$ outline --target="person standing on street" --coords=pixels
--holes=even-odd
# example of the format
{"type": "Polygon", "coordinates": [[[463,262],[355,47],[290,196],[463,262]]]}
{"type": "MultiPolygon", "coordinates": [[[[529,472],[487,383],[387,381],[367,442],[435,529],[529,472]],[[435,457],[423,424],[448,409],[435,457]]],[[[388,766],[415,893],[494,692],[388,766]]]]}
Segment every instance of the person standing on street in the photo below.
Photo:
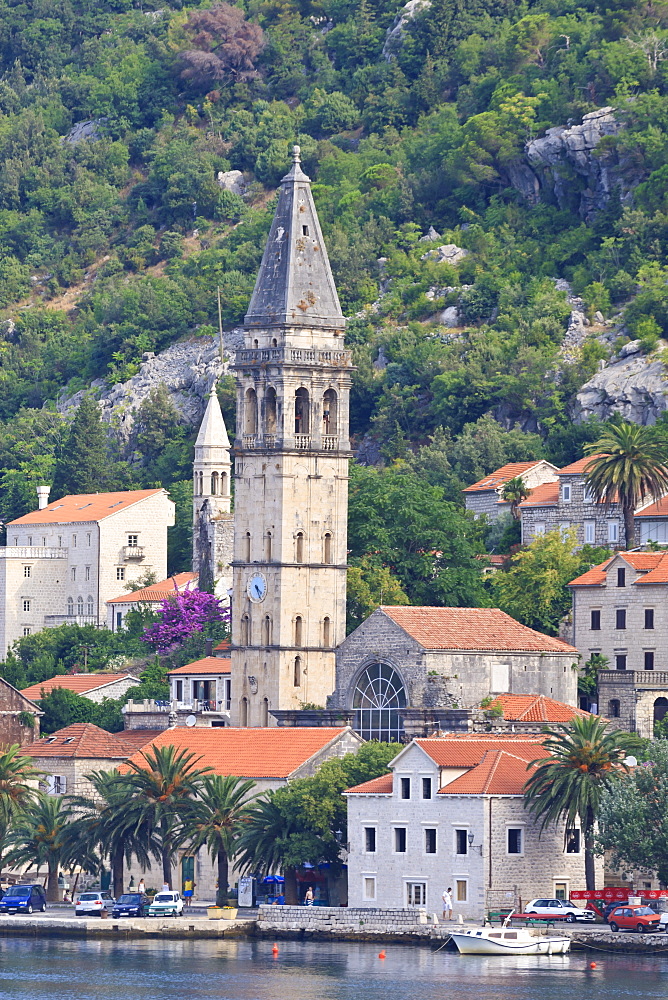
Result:
{"type": "Polygon", "coordinates": [[[452,920],[452,888],[448,887],[442,894],[443,906],[443,920],[452,920]]]}

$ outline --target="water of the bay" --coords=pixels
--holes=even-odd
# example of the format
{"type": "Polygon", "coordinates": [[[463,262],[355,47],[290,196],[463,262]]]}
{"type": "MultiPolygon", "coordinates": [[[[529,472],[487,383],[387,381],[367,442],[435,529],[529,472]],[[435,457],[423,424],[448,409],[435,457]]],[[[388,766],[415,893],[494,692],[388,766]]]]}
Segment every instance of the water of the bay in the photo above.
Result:
{"type": "Polygon", "coordinates": [[[647,1000],[668,996],[668,958],[576,953],[565,957],[461,957],[452,953],[407,946],[386,946],[386,959],[378,959],[379,945],[279,942],[279,956],[272,956],[272,941],[187,942],[148,941],[121,943],[0,938],[0,1000],[198,1000],[205,997],[220,1000],[438,1000],[450,997],[462,1000],[647,1000]]]}

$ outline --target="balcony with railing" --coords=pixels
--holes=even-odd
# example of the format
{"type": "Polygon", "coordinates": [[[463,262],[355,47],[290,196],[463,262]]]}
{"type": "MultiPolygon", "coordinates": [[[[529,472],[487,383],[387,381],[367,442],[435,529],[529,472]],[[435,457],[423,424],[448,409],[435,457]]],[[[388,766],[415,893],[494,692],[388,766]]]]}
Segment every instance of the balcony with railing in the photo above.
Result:
{"type": "Polygon", "coordinates": [[[311,445],[311,436],[308,434],[300,434],[296,433],[295,436],[295,448],[301,450],[306,450],[310,449],[311,445]]]}
{"type": "Polygon", "coordinates": [[[330,451],[334,451],[338,449],[338,436],[334,435],[326,435],[328,434],[322,436],[322,450],[330,451]]]}
{"type": "Polygon", "coordinates": [[[126,560],[143,560],[145,556],[144,546],[135,545],[126,545],[124,548],[124,556],[126,560]]]}

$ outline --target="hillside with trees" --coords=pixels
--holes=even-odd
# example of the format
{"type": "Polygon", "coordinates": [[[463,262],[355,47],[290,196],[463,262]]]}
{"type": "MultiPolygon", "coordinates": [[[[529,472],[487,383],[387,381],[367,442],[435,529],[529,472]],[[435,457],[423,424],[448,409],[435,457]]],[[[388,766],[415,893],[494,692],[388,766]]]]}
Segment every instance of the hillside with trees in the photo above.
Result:
{"type": "MultiPolygon", "coordinates": [[[[4,522],[35,507],[35,484],[46,480],[57,492],[164,485],[176,500],[178,517],[170,542],[170,572],[188,567],[190,547],[190,467],[194,434],[159,389],[139,409],[134,451],[127,453],[90,403],[64,416],[55,401],[82,390],[122,384],[138,372],[142,356],[189,338],[209,347],[218,325],[216,289],[220,288],[224,327],[242,322],[275,204],[275,191],[297,141],[310,177],[355,354],[351,428],[358,457],[351,484],[351,626],[385,595],[397,602],[484,603],[492,599],[481,574],[484,551],[505,551],[517,541],[516,526],[486,532],[463,513],[460,488],[506,462],[542,457],[561,465],[579,457],[604,428],[595,416],[575,422],[577,391],[632,340],[639,355],[662,364],[668,323],[668,4],[635,0],[557,4],[552,0],[427,0],[408,16],[399,0],[247,0],[238,4],[145,0],[0,0],[0,517],[4,522]],[[585,318],[571,338],[573,300],[585,318]]],[[[218,384],[226,420],[234,422],[230,381],[218,384]]]]}

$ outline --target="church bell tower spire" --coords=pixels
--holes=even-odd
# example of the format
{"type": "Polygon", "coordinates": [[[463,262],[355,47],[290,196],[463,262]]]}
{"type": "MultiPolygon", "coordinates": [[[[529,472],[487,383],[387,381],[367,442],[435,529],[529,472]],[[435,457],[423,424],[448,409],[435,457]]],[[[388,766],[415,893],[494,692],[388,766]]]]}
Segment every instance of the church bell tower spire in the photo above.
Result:
{"type": "Polygon", "coordinates": [[[246,318],[244,348],[238,351],[233,369],[237,384],[237,427],[235,443],[235,548],[233,568],[232,724],[257,726],[274,724],[271,711],[297,709],[306,704],[324,705],[335,684],[335,646],[344,638],[347,547],[347,483],[350,452],[348,422],[351,358],[343,346],[344,321],[307,175],[302,170],[298,146],[294,147],[292,167],[281,181],[278,202],[246,318]]]}

